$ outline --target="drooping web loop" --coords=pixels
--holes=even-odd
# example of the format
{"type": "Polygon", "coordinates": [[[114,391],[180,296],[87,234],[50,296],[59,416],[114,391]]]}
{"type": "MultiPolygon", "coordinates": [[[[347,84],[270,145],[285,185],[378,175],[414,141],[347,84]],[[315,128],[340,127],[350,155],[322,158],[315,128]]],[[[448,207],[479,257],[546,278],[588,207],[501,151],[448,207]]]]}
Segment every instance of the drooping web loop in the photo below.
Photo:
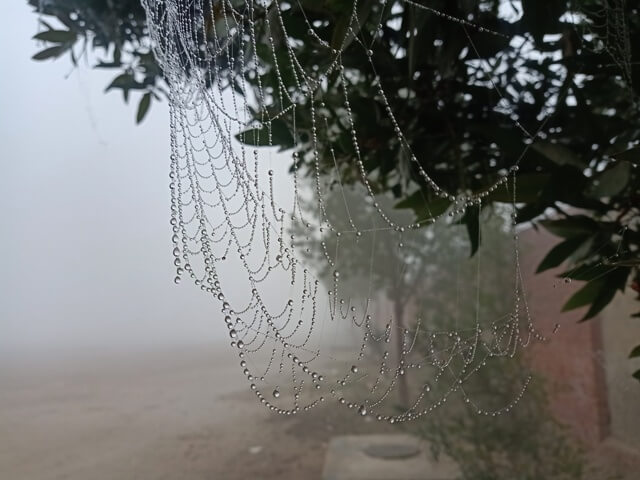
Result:
{"type": "MultiPolygon", "coordinates": [[[[324,39],[299,2],[239,0],[143,0],[155,55],[169,86],[171,141],[171,221],[176,283],[186,276],[219,304],[233,345],[239,350],[240,366],[258,400],[273,411],[288,415],[311,409],[327,399],[389,423],[412,420],[440,408],[450,397],[459,397],[479,414],[497,415],[508,411],[521,397],[531,377],[525,376],[508,403],[490,407],[476,401],[464,385],[495,360],[514,358],[520,349],[544,338],[534,327],[524,292],[515,226],[516,172],[524,151],[509,169],[497,173],[497,180],[478,191],[451,192],[434,180],[424,168],[391,105],[382,80],[376,73],[375,31],[366,41],[356,0],[341,37],[324,39]],[[499,315],[482,314],[481,255],[477,257],[469,289],[458,288],[458,297],[468,295],[473,308],[456,312],[455,321],[434,314],[437,294],[431,299],[428,292],[448,287],[433,282],[432,277],[449,270],[448,264],[435,271],[439,253],[431,248],[438,225],[446,226],[462,215],[480,214],[483,199],[500,187],[514,198],[508,225],[513,275],[504,280],[505,290],[513,293],[508,310],[499,315]],[[352,106],[352,72],[343,65],[343,51],[350,47],[361,49],[364,64],[376,75],[370,93],[382,102],[400,150],[416,167],[422,182],[451,206],[444,212],[435,212],[417,221],[397,213],[373,188],[363,160],[362,144],[352,106]],[[345,187],[334,149],[336,142],[335,121],[346,127],[359,189],[345,187]],[[331,59],[322,69],[309,67],[294,46],[298,41],[287,33],[291,27],[306,29],[306,41],[331,59]],[[288,25],[282,12],[299,7],[304,25],[288,25]],[[282,164],[286,155],[293,164],[290,177],[272,164],[282,164]],[[421,387],[410,396],[406,380],[410,375],[421,387]],[[328,96],[328,77],[337,78],[338,91],[328,96]],[[392,394],[401,389],[403,409],[399,412],[392,394]],[[328,175],[320,165],[329,157],[335,166],[328,175]],[[302,159],[311,166],[311,176],[300,175],[302,159]],[[310,119],[310,127],[298,128],[302,116],[310,119]],[[273,146],[281,146],[293,153],[276,153],[273,146]],[[350,347],[355,334],[358,339],[355,350],[350,347]]],[[[503,35],[417,3],[402,1],[488,35],[503,35]]],[[[514,119],[514,129],[527,138],[532,136],[514,119]]],[[[378,9],[381,20],[387,4],[382,0],[378,9]]]]}
{"type": "Polygon", "coordinates": [[[632,85],[632,77],[631,44],[628,21],[626,13],[627,5],[627,0],[604,0],[601,8],[596,11],[591,11],[590,5],[586,4],[580,6],[585,13],[590,12],[596,23],[587,26],[595,35],[600,41],[600,48],[604,50],[614,62],[619,69],[625,82],[630,86],[632,85]]]}

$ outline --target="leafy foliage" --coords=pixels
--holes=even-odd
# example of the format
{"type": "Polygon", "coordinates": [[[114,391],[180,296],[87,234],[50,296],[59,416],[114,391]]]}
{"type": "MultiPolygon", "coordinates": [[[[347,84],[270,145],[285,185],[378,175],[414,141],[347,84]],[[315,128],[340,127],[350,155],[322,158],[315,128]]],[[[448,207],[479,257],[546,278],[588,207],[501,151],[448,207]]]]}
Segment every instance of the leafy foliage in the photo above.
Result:
{"type": "Polygon", "coordinates": [[[34,60],[56,59],[67,53],[75,66],[83,55],[93,64],[94,68],[107,69],[119,72],[105,90],[109,91],[113,89],[122,91],[124,100],[128,101],[131,90],[142,93],[136,118],[138,123],[143,119],[149,108],[152,96],[159,99],[163,92],[161,72],[150,50],[145,12],[138,0],[64,0],[43,2],[39,0],[29,0],[29,4],[36,8],[41,16],[40,22],[43,29],[32,38],[38,41],[54,45],[43,49],[33,56],[34,60]],[[59,25],[53,26],[52,18],[59,25]]]}
{"type": "MultiPolygon", "coordinates": [[[[535,384],[507,416],[495,417],[478,415],[466,405],[456,402],[448,405],[448,415],[431,415],[417,425],[419,434],[428,440],[435,455],[445,454],[456,461],[461,471],[461,478],[465,480],[510,480],[514,478],[525,480],[563,480],[589,478],[608,478],[592,472],[583,450],[572,443],[565,428],[554,421],[550,414],[545,392],[541,384],[535,384]]],[[[476,382],[486,391],[488,385],[494,401],[496,397],[507,403],[516,392],[522,367],[517,361],[505,362],[486,373],[481,372],[476,382]]]]}

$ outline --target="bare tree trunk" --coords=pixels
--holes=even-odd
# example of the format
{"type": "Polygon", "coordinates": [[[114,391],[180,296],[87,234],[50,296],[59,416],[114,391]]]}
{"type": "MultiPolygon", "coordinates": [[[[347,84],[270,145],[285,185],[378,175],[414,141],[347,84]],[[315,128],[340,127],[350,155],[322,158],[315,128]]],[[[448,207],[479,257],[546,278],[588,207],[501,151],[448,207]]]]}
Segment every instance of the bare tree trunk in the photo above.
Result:
{"type": "MultiPolygon", "coordinates": [[[[397,343],[397,352],[398,364],[403,358],[403,353],[402,355],[404,332],[405,327],[404,324],[404,306],[400,300],[394,300],[395,323],[398,330],[396,333],[397,343]]],[[[408,408],[410,405],[409,387],[406,373],[398,377],[398,390],[399,400],[402,407],[408,408]]]]}

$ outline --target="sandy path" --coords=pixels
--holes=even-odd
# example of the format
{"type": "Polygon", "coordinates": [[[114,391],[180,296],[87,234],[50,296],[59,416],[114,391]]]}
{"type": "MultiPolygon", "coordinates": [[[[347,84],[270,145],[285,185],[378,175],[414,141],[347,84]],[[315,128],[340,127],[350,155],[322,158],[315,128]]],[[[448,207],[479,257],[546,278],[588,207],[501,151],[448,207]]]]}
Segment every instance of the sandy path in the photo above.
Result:
{"type": "MultiPolygon", "coordinates": [[[[359,417],[329,403],[311,413],[294,417],[272,415],[256,401],[239,369],[237,354],[225,345],[214,348],[195,348],[110,356],[98,359],[87,356],[28,365],[0,361],[0,480],[319,480],[329,438],[338,434],[396,432],[391,426],[359,417]]],[[[606,452],[602,455],[606,471],[610,470],[611,456],[606,452]]],[[[592,478],[605,478],[600,473],[592,478]]]]}
{"type": "Polygon", "coordinates": [[[263,478],[297,478],[293,472],[302,469],[305,478],[317,477],[322,458],[302,463],[300,449],[308,447],[284,432],[288,422],[275,421],[255,400],[237,366],[237,359],[228,347],[216,349],[151,352],[99,360],[62,361],[44,366],[3,366],[0,378],[0,478],[23,480],[206,479],[263,478]],[[249,448],[258,445],[263,447],[259,453],[251,454],[249,448]]]}

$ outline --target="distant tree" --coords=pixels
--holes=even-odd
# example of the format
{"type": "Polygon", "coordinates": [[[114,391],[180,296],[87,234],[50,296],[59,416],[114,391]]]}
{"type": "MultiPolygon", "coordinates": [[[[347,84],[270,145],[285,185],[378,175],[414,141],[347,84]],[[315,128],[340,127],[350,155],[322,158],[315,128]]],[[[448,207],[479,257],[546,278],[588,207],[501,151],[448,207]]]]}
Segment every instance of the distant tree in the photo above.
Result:
{"type": "MultiPolygon", "coordinates": [[[[312,264],[319,266],[319,275],[329,289],[333,288],[334,272],[339,271],[341,295],[351,301],[372,299],[372,306],[388,301],[392,307],[391,317],[393,334],[398,362],[401,358],[403,335],[398,333],[406,328],[415,328],[415,315],[421,299],[429,289],[435,287],[430,275],[437,270],[433,259],[442,253],[442,245],[451,239],[447,235],[434,240],[432,231],[424,230],[404,235],[386,229],[371,202],[363,202],[364,189],[337,186],[327,191],[323,201],[324,207],[335,230],[339,232],[347,232],[338,237],[333,230],[325,229],[319,241],[310,242],[307,255],[312,264]],[[329,252],[335,265],[330,265],[324,257],[324,251],[329,252]]],[[[398,383],[399,401],[406,408],[410,403],[409,385],[406,377],[401,377],[398,383]]],[[[412,221],[411,212],[401,211],[395,215],[395,221],[407,223],[412,221]]],[[[375,199],[384,209],[392,209],[393,200],[381,195],[375,199]]],[[[311,215],[321,216],[314,201],[303,205],[311,215]]],[[[344,297],[333,301],[342,302],[344,297]]]]}
{"type": "MultiPolygon", "coordinates": [[[[513,309],[513,297],[504,292],[509,289],[514,266],[504,255],[514,248],[507,209],[495,206],[482,212],[482,244],[475,256],[469,257],[470,241],[464,225],[456,221],[403,234],[388,231],[371,204],[363,201],[363,190],[337,185],[324,196],[325,208],[335,229],[344,233],[338,238],[333,230],[325,229],[321,237],[308,245],[308,260],[319,269],[320,278],[329,290],[333,287],[334,267],[328,265],[317,242],[324,241],[328,252],[334,252],[340,274],[340,295],[352,303],[367,296],[370,289],[374,296],[372,304],[378,305],[386,300],[391,304],[392,339],[396,352],[395,365],[399,365],[404,327],[418,334],[413,348],[416,357],[422,359],[432,346],[427,331],[474,330],[476,320],[476,294],[479,293],[480,319],[483,329],[513,309]],[[417,316],[424,321],[417,329],[417,316]],[[365,231],[360,237],[355,235],[358,230],[365,231]]],[[[464,480],[510,480],[514,478],[530,480],[566,480],[583,478],[589,467],[581,449],[549,412],[545,385],[538,381],[530,384],[527,392],[509,414],[500,416],[480,415],[458,395],[452,395],[443,409],[408,425],[406,429],[427,439],[436,458],[443,453],[457,462],[464,480]]],[[[519,355],[514,358],[492,357],[486,365],[464,381],[464,390],[477,405],[489,410],[504,408],[521,394],[526,361],[519,355]]],[[[398,410],[404,413],[415,396],[429,384],[429,398],[436,399],[445,395],[455,379],[426,363],[422,368],[398,377],[398,410]]],[[[381,193],[375,200],[387,210],[393,205],[393,197],[381,193]]],[[[412,221],[410,212],[400,210],[394,217],[395,221],[412,221]]],[[[294,229],[296,242],[304,242],[305,229],[294,229]]],[[[318,214],[316,205],[312,201],[304,205],[305,212],[318,214]]],[[[378,321],[390,321],[377,314],[378,321]]],[[[459,366],[454,359],[452,366],[455,371],[459,366]]],[[[382,338],[382,324],[377,332],[382,338]]]]}

